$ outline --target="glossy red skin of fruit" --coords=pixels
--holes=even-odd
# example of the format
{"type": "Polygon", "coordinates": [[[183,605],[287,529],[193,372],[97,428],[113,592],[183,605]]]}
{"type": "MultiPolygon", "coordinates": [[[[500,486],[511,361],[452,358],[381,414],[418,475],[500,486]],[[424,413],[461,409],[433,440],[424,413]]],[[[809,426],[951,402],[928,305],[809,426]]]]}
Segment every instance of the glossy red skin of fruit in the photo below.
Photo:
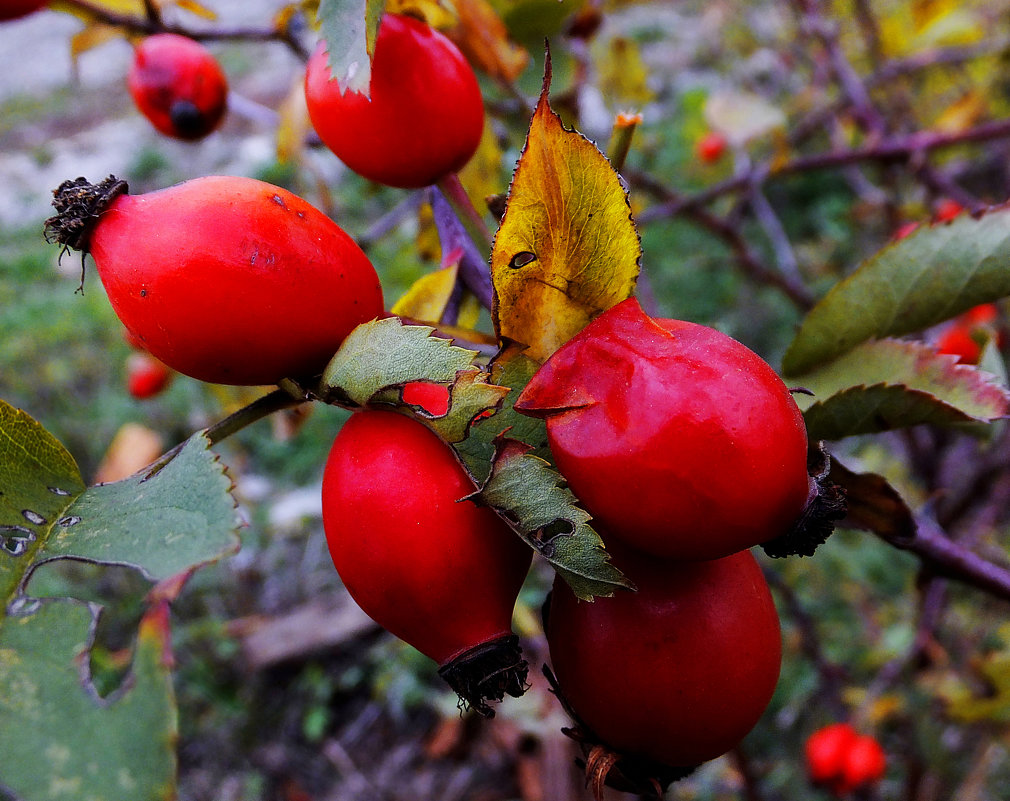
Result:
{"type": "Polygon", "coordinates": [[[774,693],[782,660],[779,621],[770,592],[755,558],[747,551],[707,562],[664,562],[628,551],[603,533],[615,563],[638,586],[638,592],[620,591],[611,598],[596,598],[593,603],[579,602],[560,577],[555,581],[546,624],[552,667],[563,696],[581,719],[611,749],[673,766],[691,766],[717,757],[733,748],[757,723],[774,693]]]}
{"type": "Polygon", "coordinates": [[[357,92],[342,92],[337,81],[331,80],[324,43],[320,44],[308,63],[305,80],[305,93],[311,123],[322,140],[350,169],[371,180],[394,187],[415,188],[426,186],[466,165],[476,150],[482,136],[484,115],[483,101],[475,74],[463,55],[448,38],[416,19],[387,13],[380,24],[372,66],[370,99],[357,92]]]}
{"type": "Polygon", "coordinates": [[[464,499],[477,490],[448,447],[420,422],[394,412],[367,410],[354,413],[336,437],[325,467],[322,491],[324,527],[332,559],[344,584],[359,606],[380,625],[442,665],[470,648],[511,633],[512,611],[520,588],[530,567],[532,552],[491,510],[464,499]]]}
{"type": "Polygon", "coordinates": [[[2,0],[0,3],[0,21],[5,21],[20,18],[38,10],[48,5],[48,0],[2,0]]]}
{"type": "Polygon", "coordinates": [[[149,399],[161,393],[171,382],[174,372],[162,362],[146,353],[134,353],[127,359],[127,389],[130,395],[139,400],[149,399]]]}
{"type": "Polygon", "coordinates": [[[698,141],[696,145],[696,153],[699,159],[704,163],[710,164],[719,161],[725,153],[727,145],[725,137],[721,134],[715,131],[709,131],[702,136],[698,141]]]}
{"type": "Polygon", "coordinates": [[[842,767],[841,776],[837,788],[840,793],[846,793],[869,786],[879,781],[884,775],[886,768],[886,756],[881,746],[872,736],[864,735],[856,738],[849,748],[842,767]]]}
{"type": "Polygon", "coordinates": [[[840,778],[847,755],[859,736],[849,723],[834,723],[820,729],[809,736],[805,744],[805,757],[808,776],[814,784],[827,784],[836,782],[840,778]]]}
{"type": "Polygon", "coordinates": [[[558,469],[586,510],[613,536],[638,549],[663,558],[697,560],[718,558],[785,534],[801,514],[809,493],[806,432],[802,416],[785,385],[766,362],[740,343],[711,328],[687,322],[649,318],[634,299],[626,300],[599,316],[544,363],[516,401],[516,410],[546,419],[549,444],[558,469]]]}
{"type": "Polygon", "coordinates": [[[128,89],[137,106],[159,132],[174,138],[190,141],[202,138],[217,128],[226,110],[228,87],[227,78],[213,55],[201,44],[187,37],[168,32],[147,37],[137,45],[127,77],[128,89]]]}
{"type": "Polygon", "coordinates": [[[120,195],[102,214],[88,244],[110,301],[120,320],[153,356],[182,373],[207,382],[242,385],[272,384],[286,377],[307,377],[320,373],[348,333],[357,325],[383,314],[382,291],[374,268],[355,242],[329,218],[293,193],[267,183],[248,178],[210,176],[142,195],[120,195]]]}
{"type": "Polygon", "coordinates": [[[402,393],[402,398],[405,403],[419,406],[429,414],[436,417],[445,415],[448,411],[450,395],[448,388],[442,385],[428,382],[411,382],[404,385],[402,393]]]}

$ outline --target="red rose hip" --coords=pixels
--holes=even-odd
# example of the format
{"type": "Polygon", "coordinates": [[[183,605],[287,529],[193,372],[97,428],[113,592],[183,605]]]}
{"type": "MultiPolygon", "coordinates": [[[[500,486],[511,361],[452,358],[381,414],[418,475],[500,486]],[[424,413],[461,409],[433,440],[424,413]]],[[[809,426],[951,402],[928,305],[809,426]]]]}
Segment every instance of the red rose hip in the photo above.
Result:
{"type": "Polygon", "coordinates": [[[381,286],[371,263],[353,240],[329,218],[302,199],[284,189],[251,178],[212,176],[192,180],[143,195],[124,195],[126,184],[111,177],[96,187],[81,179],[65,182],[57,191],[54,205],[59,213],[47,222],[47,237],[64,245],[91,253],[110,301],[119,319],[152,355],[179,372],[207,382],[242,385],[273,384],[284,378],[309,378],[321,372],[348,333],[359,324],[383,314],[381,286]]]}
{"type": "Polygon", "coordinates": [[[161,133],[174,138],[191,141],[203,138],[218,126],[225,112],[228,89],[227,79],[213,55],[201,44],[187,37],[163,32],[146,38],[137,45],[127,79],[128,88],[138,108],[161,133]]]}
{"type": "Polygon", "coordinates": [[[806,465],[807,441],[803,418],[785,385],[768,364],[742,344],[711,328],[678,320],[653,320],[632,298],[603,313],[547,360],[520,395],[514,407],[524,413],[545,418],[550,448],[558,469],[585,508],[609,534],[642,551],[667,559],[712,560],[785,535],[800,516],[811,491],[806,465]]]}
{"type": "Polygon", "coordinates": [[[324,527],[333,562],[346,588],[362,609],[379,624],[437,662],[444,677],[467,703],[489,716],[486,699],[501,700],[504,694],[521,695],[527,670],[511,627],[512,609],[531,562],[532,552],[492,510],[467,499],[477,489],[446,444],[420,422],[395,412],[366,410],[354,413],[336,437],[325,468],[322,490],[324,527]]]}
{"type": "Polygon", "coordinates": [[[476,151],[483,131],[484,110],[479,86],[473,70],[460,51],[448,38],[414,18],[386,13],[379,28],[372,65],[370,97],[344,89],[331,77],[325,43],[321,43],[308,63],[305,79],[305,93],[311,123],[322,140],[350,169],[371,180],[394,187],[413,188],[426,186],[464,166],[476,151]]]}
{"type": "Polygon", "coordinates": [[[779,675],[781,659],[780,625],[773,601],[756,559],[748,552],[705,562],[665,562],[621,548],[603,531],[615,563],[638,588],[638,592],[620,591],[613,596],[580,603],[562,580],[556,579],[545,622],[551,661],[561,695],[583,723],[610,749],[623,755],[677,767],[689,767],[717,757],[733,748],[756,724],[772,697],[779,675]]]}

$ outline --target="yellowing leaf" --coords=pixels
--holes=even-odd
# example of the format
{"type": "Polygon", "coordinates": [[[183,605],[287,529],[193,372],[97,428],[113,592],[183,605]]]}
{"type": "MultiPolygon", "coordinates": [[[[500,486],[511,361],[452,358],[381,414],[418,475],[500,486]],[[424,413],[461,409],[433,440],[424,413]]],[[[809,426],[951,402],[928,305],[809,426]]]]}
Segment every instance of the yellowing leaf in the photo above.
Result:
{"type": "Polygon", "coordinates": [[[303,153],[307,134],[311,126],[308,114],[302,78],[299,75],[279,109],[279,122],[277,130],[277,158],[280,163],[297,162],[303,153]]]}
{"type": "Polygon", "coordinates": [[[72,36],[70,42],[70,52],[71,60],[76,67],[79,57],[84,53],[101,45],[110,40],[122,37],[124,33],[120,27],[99,23],[88,23],[82,30],[72,36]]]}
{"type": "Polygon", "coordinates": [[[939,133],[957,134],[973,126],[984,116],[987,110],[986,100],[978,91],[971,91],[964,95],[941,112],[931,128],[939,133]]]}
{"type": "Polygon", "coordinates": [[[509,39],[507,28],[492,6],[485,0],[456,0],[458,24],[447,33],[474,66],[496,79],[512,82],[524,71],[529,61],[529,56],[526,50],[509,39]]]}
{"type": "MultiPolygon", "coordinates": [[[[143,0],[94,0],[89,4],[95,10],[142,17],[146,14],[143,0]]],[[[80,7],[74,4],[57,0],[51,0],[47,8],[75,15],[87,21],[95,20],[95,13],[90,9],[80,7]]]]}
{"type": "Polygon", "coordinates": [[[425,274],[415,281],[405,294],[394,304],[391,310],[397,316],[408,317],[419,321],[435,323],[439,321],[449,300],[456,282],[458,262],[445,268],[425,274]]]}
{"type": "Polygon", "coordinates": [[[639,270],[641,246],[626,194],[615,171],[594,144],[576,131],[566,129],[548,103],[551,69],[548,54],[542,91],[532,120],[524,149],[514,174],[505,213],[495,239],[491,261],[494,290],[493,316],[498,337],[527,344],[529,357],[541,362],[602,312],[632,295],[639,270]]]}
{"type": "Polygon", "coordinates": [[[621,36],[610,38],[604,53],[597,60],[600,90],[610,102],[620,105],[642,106],[652,100],[655,95],[648,85],[649,71],[634,40],[621,36]]]}
{"type": "Polygon", "coordinates": [[[443,30],[450,28],[456,24],[457,18],[455,10],[452,5],[444,0],[385,0],[385,12],[411,16],[421,19],[431,27],[443,30]]]}
{"type": "Polygon", "coordinates": [[[207,8],[193,0],[174,0],[174,5],[204,19],[213,20],[217,20],[217,14],[212,10],[207,8]]]}

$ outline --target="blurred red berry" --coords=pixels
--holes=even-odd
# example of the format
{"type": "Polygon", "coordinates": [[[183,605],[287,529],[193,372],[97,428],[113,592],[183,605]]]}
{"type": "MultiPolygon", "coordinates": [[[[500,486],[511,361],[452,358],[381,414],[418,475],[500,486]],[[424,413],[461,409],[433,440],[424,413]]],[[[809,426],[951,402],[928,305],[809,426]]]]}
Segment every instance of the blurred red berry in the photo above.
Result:
{"type": "Polygon", "coordinates": [[[950,221],[960,214],[965,209],[962,205],[955,201],[945,197],[938,205],[934,214],[934,222],[940,223],[950,221]]]}
{"type": "Polygon", "coordinates": [[[162,362],[147,353],[139,352],[130,355],[127,360],[127,390],[132,397],[139,400],[144,400],[155,396],[164,390],[171,382],[175,372],[162,362]]]}
{"type": "Polygon", "coordinates": [[[892,236],[893,241],[899,241],[907,237],[916,230],[918,229],[920,223],[913,221],[904,223],[896,229],[892,236]]]}
{"type": "Polygon", "coordinates": [[[822,728],[810,735],[805,745],[805,752],[807,772],[812,783],[820,785],[833,784],[842,774],[846,754],[858,737],[852,726],[846,723],[835,723],[822,728]]]}
{"type": "Polygon", "coordinates": [[[858,736],[848,749],[843,765],[841,778],[837,787],[838,794],[843,794],[867,787],[879,781],[883,776],[886,769],[886,756],[883,749],[874,737],[868,735],[858,736]]]}
{"type": "Polygon", "coordinates": [[[714,131],[709,131],[702,136],[696,143],[696,154],[700,161],[707,164],[711,164],[720,160],[725,153],[727,146],[726,138],[721,133],[714,131]]]}
{"type": "Polygon", "coordinates": [[[27,15],[44,7],[48,4],[47,0],[0,0],[0,21],[12,20],[27,15]]]}

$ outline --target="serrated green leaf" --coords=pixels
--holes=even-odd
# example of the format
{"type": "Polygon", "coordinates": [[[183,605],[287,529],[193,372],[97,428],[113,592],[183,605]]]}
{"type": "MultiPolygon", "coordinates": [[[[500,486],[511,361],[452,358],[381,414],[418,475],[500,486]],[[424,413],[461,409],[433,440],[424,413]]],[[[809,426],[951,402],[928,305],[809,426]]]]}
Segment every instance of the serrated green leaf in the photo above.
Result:
{"type": "Polygon", "coordinates": [[[803,408],[810,439],[833,439],[928,423],[941,425],[969,422],[990,422],[1006,415],[1010,406],[1010,393],[990,376],[971,366],[957,364],[954,357],[937,353],[935,349],[923,343],[880,340],[860,345],[821,369],[792,379],[794,383],[812,392],[813,396],[797,395],[795,400],[803,408]]]}
{"type": "Polygon", "coordinates": [[[172,687],[167,629],[167,606],[158,607],[142,621],[130,677],[120,692],[104,701],[82,685],[81,659],[90,647],[98,614],[95,606],[70,601],[43,601],[31,615],[8,617],[0,632],[0,750],[5,755],[0,765],[0,783],[25,801],[65,801],[72,798],[99,801],[167,801],[175,797],[176,706],[172,687]]]}
{"type": "Polygon", "coordinates": [[[783,372],[790,377],[808,372],[868,340],[916,332],[953,317],[977,305],[1010,295],[1010,208],[998,208],[977,219],[965,214],[941,225],[921,226],[907,237],[884,248],[836,286],[810,311],[783,359],[783,372]]]}
{"type": "Polygon", "coordinates": [[[329,63],[332,78],[337,81],[342,91],[349,91],[369,95],[371,72],[371,61],[385,0],[320,0],[317,15],[321,37],[327,44],[329,63]]]}
{"type": "Polygon", "coordinates": [[[544,460],[531,454],[529,446],[512,440],[499,440],[499,445],[490,477],[479,494],[481,499],[500,513],[526,542],[545,558],[564,579],[578,598],[589,601],[596,596],[610,596],[619,588],[634,587],[609,560],[603,542],[589,523],[590,515],[576,505],[576,498],[563,484],[563,478],[544,460]]]}
{"type": "Polygon", "coordinates": [[[28,415],[0,400],[0,536],[0,603],[6,604],[14,595],[23,577],[35,559],[35,554],[55,521],[63,517],[63,511],[86,488],[75,461],[58,440],[28,415]]]}
{"type": "Polygon", "coordinates": [[[231,482],[203,434],[195,434],[167,464],[153,476],[138,475],[117,482],[90,487],[69,505],[38,553],[39,559],[70,557],[103,563],[130,565],[156,581],[177,575],[237,549],[237,520],[234,501],[230,494],[231,482]]]}
{"type": "Polygon", "coordinates": [[[522,442],[532,447],[532,454],[548,459],[546,425],[543,420],[520,414],[513,409],[513,402],[532,377],[538,367],[537,363],[523,354],[521,346],[509,345],[500,352],[490,364],[490,381],[497,386],[507,387],[510,391],[494,414],[476,421],[471,427],[465,440],[454,442],[453,446],[458,456],[478,486],[482,486],[490,475],[495,455],[495,442],[502,433],[507,432],[510,439],[522,442]]]}
{"type": "Polygon", "coordinates": [[[417,418],[428,425],[447,442],[454,443],[464,440],[474,418],[497,409],[509,388],[489,384],[487,373],[473,364],[478,352],[454,346],[451,340],[433,335],[435,328],[422,325],[406,325],[395,316],[360,324],[345,340],[325,370],[319,389],[320,396],[327,401],[359,406],[371,404],[403,405],[401,388],[407,383],[422,382],[446,385],[450,388],[450,404],[446,415],[436,417],[410,407],[417,418]]]}

